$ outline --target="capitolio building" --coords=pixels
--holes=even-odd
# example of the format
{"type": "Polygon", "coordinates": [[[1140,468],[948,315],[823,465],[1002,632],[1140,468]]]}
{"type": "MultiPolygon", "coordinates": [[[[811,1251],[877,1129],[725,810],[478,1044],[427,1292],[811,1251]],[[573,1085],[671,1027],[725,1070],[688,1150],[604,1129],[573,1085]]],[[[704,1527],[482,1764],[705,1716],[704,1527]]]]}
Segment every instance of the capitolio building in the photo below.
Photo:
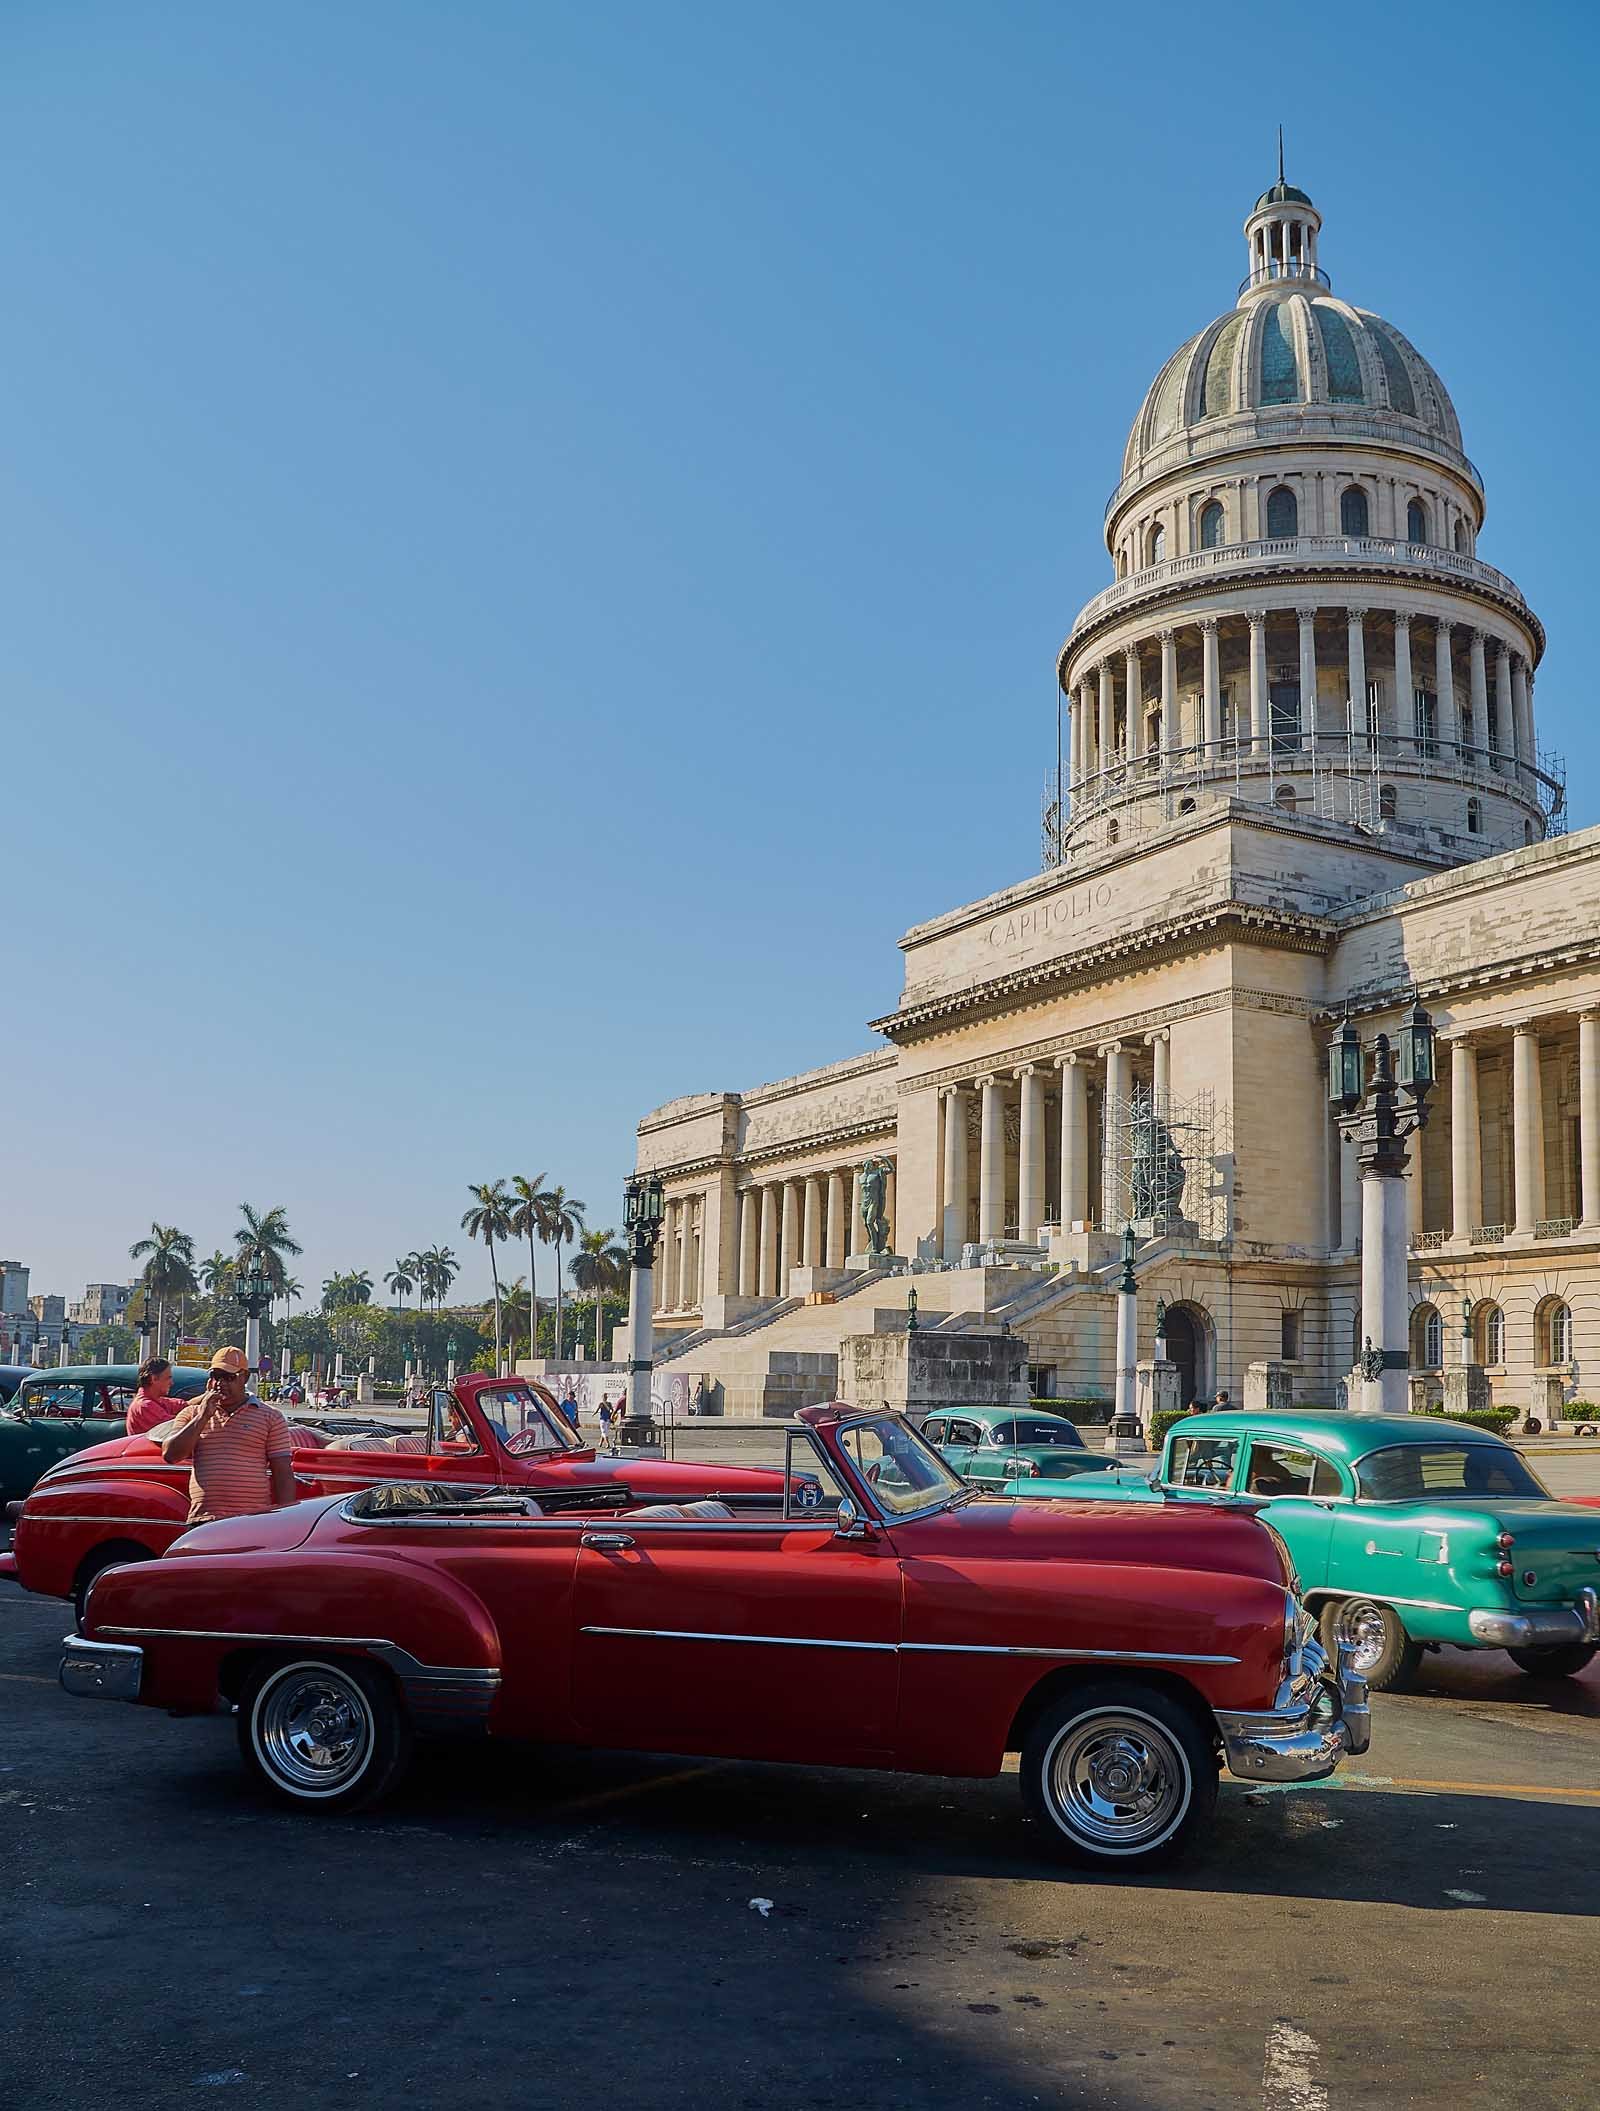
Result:
{"type": "Polygon", "coordinates": [[[1322,216],[1307,194],[1279,180],[1245,219],[1245,274],[1233,304],[1174,351],[1137,408],[1104,519],[1111,580],[1080,608],[1059,654],[1064,760],[1045,814],[1042,870],[905,932],[902,986],[871,1051],[754,1089],[678,1097],[638,1123],[637,1166],[664,1179],[668,1212],[653,1285],[657,1356],[728,1416],[777,1415],[840,1390],[840,1342],[915,1324],[924,1332],[992,1330],[1023,1341],[1034,1394],[1111,1400],[1117,1289],[1131,1227],[1142,1358],[1152,1355],[1158,1311],[1184,1400],[1242,1395],[1251,1367],[1274,1365],[1282,1397],[1332,1404],[1361,1347],[1359,1174],[1329,1111],[1327,1045],[1347,1017],[1369,1038],[1421,999],[1438,1029],[1438,1084],[1408,1172],[1411,1400],[1428,1405],[1452,1364],[1481,1364],[1498,1405],[1600,1397],[1600,828],[1566,834],[1562,766],[1541,745],[1536,687],[1545,631],[1514,578],[1480,554],[1487,499],[1441,376],[1395,325],[1342,297],[1321,263],[1322,216]]]}

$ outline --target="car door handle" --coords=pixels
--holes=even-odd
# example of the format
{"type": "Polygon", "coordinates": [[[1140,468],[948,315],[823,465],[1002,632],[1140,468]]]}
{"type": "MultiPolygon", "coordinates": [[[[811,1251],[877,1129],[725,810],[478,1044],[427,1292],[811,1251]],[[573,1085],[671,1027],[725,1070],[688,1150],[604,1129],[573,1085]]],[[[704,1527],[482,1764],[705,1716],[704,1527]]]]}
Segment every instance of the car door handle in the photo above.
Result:
{"type": "Polygon", "coordinates": [[[581,1534],[580,1546],[607,1551],[629,1549],[635,1545],[634,1539],[625,1533],[615,1532],[594,1532],[581,1534]]]}

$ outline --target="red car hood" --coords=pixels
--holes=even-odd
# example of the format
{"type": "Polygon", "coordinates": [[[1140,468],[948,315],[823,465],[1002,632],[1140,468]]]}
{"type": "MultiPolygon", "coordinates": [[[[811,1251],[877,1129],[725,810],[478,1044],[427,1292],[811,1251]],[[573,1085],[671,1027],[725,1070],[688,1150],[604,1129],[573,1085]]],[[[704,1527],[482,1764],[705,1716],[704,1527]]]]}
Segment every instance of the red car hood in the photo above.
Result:
{"type": "Polygon", "coordinates": [[[1121,1504],[1106,1500],[1038,1499],[998,1500],[982,1496],[926,1519],[889,1526],[898,1549],[924,1559],[945,1552],[964,1561],[973,1557],[1066,1559],[1105,1564],[1159,1567],[1244,1576],[1280,1585],[1287,1582],[1279,1540],[1250,1514],[1184,1502],[1121,1504]]]}

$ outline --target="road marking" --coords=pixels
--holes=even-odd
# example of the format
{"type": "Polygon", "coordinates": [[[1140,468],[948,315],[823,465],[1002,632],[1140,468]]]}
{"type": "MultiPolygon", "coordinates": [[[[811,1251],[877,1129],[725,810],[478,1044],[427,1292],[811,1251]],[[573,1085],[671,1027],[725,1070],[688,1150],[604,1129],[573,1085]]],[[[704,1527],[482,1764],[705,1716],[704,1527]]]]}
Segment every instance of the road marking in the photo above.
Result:
{"type": "Polygon", "coordinates": [[[31,1683],[49,1686],[57,1685],[59,1681],[38,1675],[20,1674],[0,1674],[0,1681],[20,1683],[31,1683]]]}
{"type": "Polygon", "coordinates": [[[1262,2111],[1328,2111],[1329,2093],[1315,2078],[1312,2064],[1320,2057],[1320,2048],[1312,2036],[1285,2019],[1275,2025],[1266,2040],[1262,2082],[1262,2111]]]}
{"type": "Polygon", "coordinates": [[[1403,1777],[1371,1777],[1348,1773],[1342,1778],[1351,1786],[1459,1794],[1483,1794],[1558,1800],[1569,1798],[1600,1801],[1600,1788],[1539,1784],[1511,1784],[1491,1782],[1422,1779],[1403,1777]]]}

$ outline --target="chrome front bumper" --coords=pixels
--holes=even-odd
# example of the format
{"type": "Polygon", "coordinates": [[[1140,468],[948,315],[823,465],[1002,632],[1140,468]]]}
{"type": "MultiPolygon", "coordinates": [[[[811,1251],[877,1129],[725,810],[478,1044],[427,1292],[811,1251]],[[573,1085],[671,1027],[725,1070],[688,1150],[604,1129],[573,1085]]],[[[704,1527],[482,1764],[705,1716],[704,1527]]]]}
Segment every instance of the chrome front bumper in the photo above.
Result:
{"type": "Polygon", "coordinates": [[[1337,1672],[1329,1669],[1320,1649],[1309,1644],[1305,1652],[1308,1676],[1270,1710],[1252,1712],[1214,1711],[1228,1767],[1235,1776],[1256,1781],[1304,1781],[1320,1779],[1334,1772],[1347,1756],[1365,1752],[1370,1742],[1370,1699],[1366,1681],[1355,1671],[1353,1651],[1341,1644],[1337,1672]]]}
{"type": "Polygon", "coordinates": [[[64,1638],[58,1676],[63,1689],[71,1695],[134,1702],[140,1698],[144,1652],[137,1646],[97,1642],[70,1635],[64,1638]]]}
{"type": "Polygon", "coordinates": [[[1483,1645],[1510,1649],[1600,1642],[1600,1592],[1588,1585],[1577,1592],[1573,1606],[1536,1608],[1524,1613],[1500,1609],[1478,1609],[1468,1613],[1468,1627],[1475,1641],[1483,1645]]]}

